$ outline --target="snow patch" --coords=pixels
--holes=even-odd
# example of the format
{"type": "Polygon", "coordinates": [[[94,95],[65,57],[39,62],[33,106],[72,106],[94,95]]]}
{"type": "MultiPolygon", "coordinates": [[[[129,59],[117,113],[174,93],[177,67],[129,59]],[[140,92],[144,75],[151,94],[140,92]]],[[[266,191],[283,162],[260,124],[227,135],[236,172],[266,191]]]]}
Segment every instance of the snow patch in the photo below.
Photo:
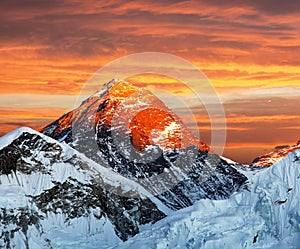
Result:
{"type": "Polygon", "coordinates": [[[9,184],[11,185],[0,185],[0,207],[8,209],[16,207],[23,207],[27,206],[27,199],[24,194],[22,187],[13,185],[9,184]]]}

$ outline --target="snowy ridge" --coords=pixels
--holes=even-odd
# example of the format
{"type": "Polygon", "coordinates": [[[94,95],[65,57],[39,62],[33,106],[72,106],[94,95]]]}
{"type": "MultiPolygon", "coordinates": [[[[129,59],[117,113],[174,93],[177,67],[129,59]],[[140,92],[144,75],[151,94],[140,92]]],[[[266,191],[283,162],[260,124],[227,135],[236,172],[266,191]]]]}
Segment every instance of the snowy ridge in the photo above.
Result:
{"type": "MultiPolygon", "coordinates": [[[[74,155],[76,155],[85,161],[89,163],[88,166],[90,166],[89,173],[90,177],[101,174],[101,178],[105,183],[115,187],[119,187],[129,191],[129,190],[136,191],[143,197],[150,197],[154,200],[163,208],[165,212],[169,213],[172,211],[165,206],[161,202],[155,198],[152,198],[153,196],[139,184],[115,172],[110,168],[105,167],[100,165],[92,160],[88,158],[83,154],[75,150],[66,143],[61,143],[54,139],[32,129],[28,127],[22,127],[16,130],[15,130],[0,138],[0,149],[8,145],[24,133],[28,133],[37,135],[46,141],[50,143],[55,144],[63,148],[63,156],[70,158],[74,155]]],[[[61,165],[54,164],[56,165],[51,165],[51,169],[54,173],[52,178],[58,181],[62,182],[66,180],[69,176],[73,176],[79,179],[83,177],[76,175],[76,169],[72,165],[66,164],[59,164],[61,165]]],[[[16,177],[10,179],[10,176],[1,175],[0,179],[3,178],[0,183],[4,184],[7,180],[9,184],[18,184],[16,177]]],[[[46,182],[42,182],[38,188],[32,185],[27,187],[28,191],[33,189],[40,190],[44,189],[47,184],[46,182]]],[[[50,163],[40,153],[36,155],[39,159],[44,161],[50,167],[50,163]]],[[[32,175],[28,178],[35,179],[41,179],[36,175],[32,175]]],[[[25,183],[32,182],[31,180],[26,180],[25,183]]],[[[34,194],[28,192],[25,194],[34,194]]],[[[39,171],[37,174],[41,174],[39,171]]],[[[85,171],[84,174],[88,174],[85,171]]]]}
{"type": "MultiPolygon", "coordinates": [[[[115,172],[110,168],[101,165],[95,162],[91,159],[86,157],[84,154],[77,151],[67,144],[65,143],[61,143],[54,139],[42,133],[36,131],[28,127],[21,127],[11,132],[0,138],[0,149],[10,144],[14,140],[26,132],[32,134],[38,135],[39,136],[46,141],[50,143],[55,144],[63,148],[64,156],[71,158],[73,155],[77,155],[79,157],[83,160],[89,163],[88,166],[90,166],[90,175],[96,176],[100,174],[105,183],[116,187],[120,187],[124,189],[137,191],[142,197],[146,197],[151,198],[159,205],[163,208],[165,212],[169,213],[171,210],[169,209],[158,200],[156,198],[152,198],[153,196],[139,184],[115,172]]],[[[65,165],[55,166],[51,169],[54,171],[53,179],[62,182],[70,176],[75,176],[76,169],[72,166],[67,164],[65,165]],[[60,172],[63,168],[64,172],[60,172]]],[[[29,186],[28,189],[43,189],[47,186],[46,182],[41,182],[39,188],[33,186],[29,186]],[[44,186],[43,188],[40,186],[44,186]]],[[[49,164],[40,152],[37,156],[46,163],[49,164]]],[[[41,179],[35,175],[31,175],[29,179],[41,179]]],[[[11,179],[7,181],[14,181],[15,185],[18,181],[11,179]]],[[[8,177],[2,175],[3,178],[9,179],[9,175],[8,177]]],[[[1,175],[0,177],[0,182],[4,183],[5,179],[1,181],[1,175]]],[[[33,181],[27,180],[25,182],[31,182],[33,181]]],[[[25,194],[33,194],[28,192],[25,194]]]]}
{"type": "Polygon", "coordinates": [[[132,238],[126,242],[115,247],[115,249],[136,248],[142,249],[155,248],[167,249],[196,248],[210,248],[214,249],[241,248],[245,249],[247,248],[300,249],[300,243],[300,149],[289,154],[284,159],[267,169],[254,172],[249,180],[250,186],[249,191],[245,191],[232,195],[228,200],[202,200],[198,201],[192,206],[176,212],[164,219],[149,227],[149,229],[132,238]]]}
{"type": "Polygon", "coordinates": [[[227,158],[223,156],[220,156],[220,158],[227,162],[229,164],[234,165],[238,163],[236,162],[231,159],[227,158]]]}
{"type": "MultiPolygon", "coordinates": [[[[25,132],[28,132],[33,134],[37,134],[40,133],[28,127],[22,127],[8,133],[1,137],[0,138],[0,149],[1,149],[8,145],[14,140],[18,138],[19,136],[25,132]]],[[[44,134],[41,134],[41,136],[45,136],[46,137],[44,134]]],[[[54,139],[49,138],[52,140],[54,139]]]]}

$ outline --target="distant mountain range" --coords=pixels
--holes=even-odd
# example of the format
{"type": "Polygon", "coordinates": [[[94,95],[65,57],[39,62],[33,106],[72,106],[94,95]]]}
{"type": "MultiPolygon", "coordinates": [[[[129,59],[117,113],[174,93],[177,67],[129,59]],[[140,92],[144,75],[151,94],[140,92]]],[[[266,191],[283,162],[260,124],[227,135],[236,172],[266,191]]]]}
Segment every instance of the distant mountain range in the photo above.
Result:
{"type": "Polygon", "coordinates": [[[209,147],[190,132],[175,114],[150,92],[120,80],[103,92],[92,95],[77,108],[37,131],[27,128],[20,128],[0,138],[0,247],[8,248],[246,248],[281,245],[286,246],[299,245],[300,220],[299,195],[300,170],[299,159],[299,144],[288,148],[279,148],[274,152],[259,158],[249,168],[210,152],[209,147]],[[267,169],[260,166],[269,166],[283,157],[282,161],[267,169]]]}
{"type": "Polygon", "coordinates": [[[287,145],[279,146],[275,147],[275,149],[271,152],[267,154],[257,157],[250,166],[253,167],[268,167],[279,161],[290,153],[300,149],[300,139],[296,144],[291,146],[287,145]]]}

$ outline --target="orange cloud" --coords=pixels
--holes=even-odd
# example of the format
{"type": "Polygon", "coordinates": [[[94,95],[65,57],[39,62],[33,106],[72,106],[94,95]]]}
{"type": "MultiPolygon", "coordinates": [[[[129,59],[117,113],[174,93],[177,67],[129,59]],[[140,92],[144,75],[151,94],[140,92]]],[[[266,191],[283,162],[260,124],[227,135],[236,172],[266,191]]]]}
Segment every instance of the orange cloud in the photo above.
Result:
{"type": "Polygon", "coordinates": [[[65,108],[57,108],[59,107],[53,108],[13,108],[9,107],[11,108],[0,108],[0,119],[14,119],[23,118],[32,119],[37,118],[37,119],[41,118],[48,119],[54,119],[58,117],[58,116],[63,114],[68,110],[65,108]]]}
{"type": "MultiPolygon", "coordinates": [[[[174,54],[190,61],[201,69],[208,77],[216,88],[224,103],[224,107],[228,117],[228,139],[231,144],[231,152],[238,154],[232,144],[242,144],[242,137],[250,147],[256,145],[262,148],[260,139],[274,143],[293,139],[299,135],[297,119],[300,115],[297,111],[300,82],[300,39],[299,35],[300,21],[300,5],[298,1],[261,0],[245,1],[223,1],[219,0],[205,1],[136,1],[78,1],[72,0],[60,1],[0,1],[1,34],[0,49],[0,95],[8,94],[78,95],[90,76],[102,66],[119,57],[138,52],[155,51],[174,54]],[[272,127],[273,133],[262,125],[272,127]],[[278,127],[279,133],[274,132],[274,127],[278,127]]],[[[23,108],[11,109],[2,100],[0,107],[1,129],[7,131],[25,123],[32,126],[43,123],[47,119],[53,119],[66,111],[64,101],[61,97],[56,104],[43,111],[39,105],[34,108],[35,101],[23,108]]],[[[190,93],[175,79],[135,76],[131,79],[137,81],[138,85],[167,90],[181,97],[190,93]]],[[[209,124],[207,116],[199,111],[197,120],[204,135],[209,140],[209,124]]],[[[10,102],[11,107],[20,104],[16,98],[15,103],[10,102]]],[[[154,68],[165,66],[156,61],[154,68]]],[[[128,70],[127,64],[118,70],[128,70]]]]}
{"type": "Polygon", "coordinates": [[[68,110],[65,108],[28,108],[30,107],[24,108],[17,108],[9,107],[5,108],[1,107],[0,110],[0,125],[1,129],[0,132],[0,136],[4,135],[10,131],[22,126],[27,126],[36,129],[54,120],[58,117],[65,113],[68,110]]]}

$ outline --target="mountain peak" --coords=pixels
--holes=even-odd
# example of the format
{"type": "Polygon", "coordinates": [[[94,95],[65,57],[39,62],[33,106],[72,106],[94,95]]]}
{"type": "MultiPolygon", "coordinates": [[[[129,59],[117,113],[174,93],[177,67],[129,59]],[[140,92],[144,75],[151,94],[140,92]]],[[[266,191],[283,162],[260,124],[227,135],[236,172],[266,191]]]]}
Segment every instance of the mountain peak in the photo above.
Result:
{"type": "Polygon", "coordinates": [[[40,133],[28,127],[21,127],[8,133],[1,137],[0,138],[0,149],[8,145],[14,140],[20,136],[22,134],[26,132],[34,134],[36,134],[40,133]]]}
{"type": "Polygon", "coordinates": [[[129,96],[132,94],[136,93],[141,90],[140,89],[140,88],[129,83],[130,82],[125,81],[117,80],[119,81],[114,80],[114,82],[110,89],[109,88],[109,93],[111,97],[115,97],[119,99],[128,97],[129,96]]]}
{"type": "Polygon", "coordinates": [[[156,96],[149,90],[135,86],[133,82],[115,81],[107,85],[107,89],[100,94],[95,94],[82,103],[80,107],[66,114],[43,129],[43,133],[60,141],[64,141],[94,161],[99,163],[128,178],[138,182],[151,193],[158,197],[166,206],[174,210],[191,205],[196,199],[207,198],[215,199],[226,198],[245,184],[247,178],[228,163],[215,154],[208,153],[209,147],[198,138],[189,130],[175,113],[171,110],[156,96]]]}
{"type": "Polygon", "coordinates": [[[171,110],[156,96],[150,91],[144,88],[140,88],[136,86],[131,82],[121,81],[116,81],[114,84],[103,97],[102,102],[99,106],[98,111],[96,115],[95,122],[97,124],[109,126],[118,125],[122,122],[127,124],[130,127],[123,127],[132,135],[132,145],[138,150],[143,151],[149,146],[156,144],[163,150],[178,148],[186,148],[191,145],[195,145],[200,149],[204,151],[209,151],[209,147],[192,134],[192,133],[184,124],[176,114],[171,110]],[[114,116],[124,117],[116,119],[120,121],[116,124],[112,124],[114,116]]]}
{"type": "Polygon", "coordinates": [[[76,109],[65,114],[57,120],[46,126],[41,128],[40,131],[60,141],[64,140],[66,136],[71,141],[72,124],[76,123],[76,125],[93,127],[102,126],[111,128],[115,125],[119,126],[121,121],[128,126],[123,129],[132,137],[132,144],[138,150],[142,151],[154,144],[158,145],[164,150],[178,148],[186,148],[191,145],[196,145],[201,151],[210,151],[209,146],[204,143],[189,130],[175,113],[171,110],[156,96],[149,90],[135,86],[133,82],[114,79],[105,84],[107,90],[100,94],[98,93],[91,96],[86,100],[76,109]]]}

